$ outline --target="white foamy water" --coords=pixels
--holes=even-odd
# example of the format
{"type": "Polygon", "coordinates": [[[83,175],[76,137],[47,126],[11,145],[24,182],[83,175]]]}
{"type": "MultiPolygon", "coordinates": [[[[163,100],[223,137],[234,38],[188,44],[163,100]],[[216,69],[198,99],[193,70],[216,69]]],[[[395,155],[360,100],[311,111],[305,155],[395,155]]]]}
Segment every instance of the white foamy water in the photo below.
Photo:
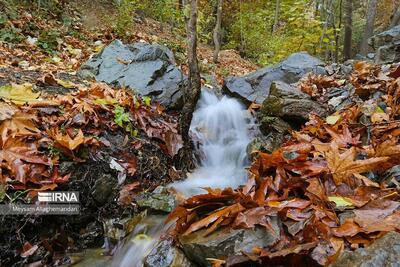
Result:
{"type": "Polygon", "coordinates": [[[235,99],[224,96],[220,99],[213,93],[203,89],[197,108],[193,116],[191,127],[191,131],[193,138],[199,142],[198,153],[201,157],[198,168],[192,173],[189,173],[187,179],[170,185],[186,196],[205,192],[201,188],[207,187],[218,188],[230,187],[234,188],[246,182],[247,174],[244,168],[247,162],[246,148],[250,141],[249,132],[251,125],[251,121],[245,107],[235,99]]]}
{"type": "Polygon", "coordinates": [[[166,219],[166,217],[161,215],[149,215],[141,222],[137,225],[133,231],[125,241],[126,242],[116,253],[113,258],[111,266],[114,267],[139,267],[143,266],[142,260],[150,253],[159,240],[162,234],[168,229],[171,224],[165,225],[164,222],[166,219]]]}
{"type": "MultiPolygon", "coordinates": [[[[245,183],[247,178],[247,173],[245,169],[247,162],[246,148],[250,141],[249,130],[253,125],[251,118],[244,106],[234,99],[224,96],[220,99],[213,93],[206,90],[203,90],[191,123],[191,134],[198,145],[196,153],[200,155],[199,166],[193,173],[189,173],[186,180],[174,183],[170,185],[182,194],[186,196],[203,193],[205,187],[218,188],[230,187],[234,188],[245,183]]],[[[149,228],[145,230],[147,238],[137,238],[137,228],[127,240],[128,243],[120,249],[114,257],[112,267],[140,267],[144,258],[150,253],[152,248],[156,245],[159,238],[168,226],[164,226],[164,219],[157,218],[157,220],[149,219],[150,223],[139,224],[149,228]]]]}

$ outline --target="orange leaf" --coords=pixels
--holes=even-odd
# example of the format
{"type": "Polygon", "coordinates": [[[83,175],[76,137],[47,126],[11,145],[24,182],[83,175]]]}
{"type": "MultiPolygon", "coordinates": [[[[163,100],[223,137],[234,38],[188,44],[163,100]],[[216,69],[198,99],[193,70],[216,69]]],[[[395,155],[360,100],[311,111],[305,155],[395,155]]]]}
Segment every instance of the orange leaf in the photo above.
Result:
{"type": "Polygon", "coordinates": [[[226,217],[232,214],[234,214],[243,211],[245,208],[239,203],[237,203],[232,205],[215,212],[208,216],[194,223],[187,229],[183,235],[187,235],[202,228],[206,227],[210,224],[217,220],[221,217],[226,217]]]}

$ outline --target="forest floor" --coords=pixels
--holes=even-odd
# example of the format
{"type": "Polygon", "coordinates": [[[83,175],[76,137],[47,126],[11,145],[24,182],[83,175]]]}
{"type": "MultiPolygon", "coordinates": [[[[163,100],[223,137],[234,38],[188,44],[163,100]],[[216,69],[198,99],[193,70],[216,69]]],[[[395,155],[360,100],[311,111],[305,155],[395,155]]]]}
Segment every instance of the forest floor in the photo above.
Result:
{"type": "MultiPolygon", "coordinates": [[[[81,213],[86,215],[78,218],[71,216],[1,216],[0,243],[0,266],[18,266],[28,263],[40,263],[59,264],[72,262],[62,253],[78,251],[88,247],[100,247],[104,241],[103,224],[109,219],[121,221],[131,219],[140,209],[132,203],[133,195],[144,190],[152,190],[159,185],[181,178],[183,174],[174,167],[174,157],[180,145],[180,137],[177,133],[177,114],[164,112],[162,107],[124,91],[115,91],[106,85],[80,79],[75,72],[93,54],[98,52],[116,37],[105,25],[104,20],[111,10],[101,6],[94,7],[89,1],[69,3],[62,16],[37,10],[29,6],[9,11],[3,2],[0,5],[8,18],[5,29],[11,42],[0,42],[0,95],[5,102],[1,102],[1,137],[2,150],[0,154],[3,160],[0,176],[5,185],[0,188],[0,200],[4,203],[30,203],[40,191],[52,189],[80,192],[81,213]],[[111,175],[120,177],[118,184],[110,180],[111,175]],[[80,110],[84,116],[77,115],[76,110],[80,110]]],[[[127,33],[127,42],[155,42],[167,45],[180,56],[181,68],[185,73],[185,36],[176,34],[172,28],[148,18],[137,18],[133,29],[127,33]]],[[[207,45],[201,45],[199,51],[202,66],[207,72],[215,74],[220,82],[225,74],[241,75],[257,69],[255,65],[241,58],[235,50],[221,51],[220,64],[212,64],[212,48],[207,45]]]]}
{"type": "MultiPolygon", "coordinates": [[[[114,16],[106,6],[95,6],[89,1],[68,3],[64,15],[38,12],[32,7],[20,8],[9,13],[4,26],[7,42],[0,42],[0,141],[1,145],[0,201],[4,203],[30,204],[39,192],[53,189],[80,192],[81,216],[36,216],[32,215],[4,216],[0,217],[0,266],[13,266],[49,264],[55,265],[68,264],[78,260],[65,254],[103,245],[106,227],[110,228],[116,240],[128,234],[135,222],[133,215],[143,211],[134,198],[140,193],[182,178],[184,174],[175,165],[177,152],[183,143],[177,129],[178,113],[167,111],[160,105],[123,89],[115,90],[108,85],[80,79],[75,72],[91,55],[98,52],[118,36],[105,25],[107,16],[114,16]]],[[[326,118],[314,116],[300,131],[291,131],[291,137],[282,147],[271,154],[261,152],[250,168],[251,178],[242,189],[209,190],[208,194],[194,197],[181,204],[170,217],[178,219],[176,237],[193,233],[201,228],[211,234],[221,225],[237,228],[270,227],[268,216],[279,217],[287,229],[297,228],[295,233],[282,230],[281,239],[268,251],[258,247],[252,254],[226,259],[245,264],[251,260],[267,263],[273,260],[295,261],[307,254],[316,265],[330,264],[346,249],[352,249],[368,245],[386,232],[398,230],[399,213],[399,192],[395,178],[388,181],[374,179],[386,170],[398,164],[400,154],[398,109],[400,69],[397,65],[383,67],[360,62],[351,75],[309,76],[300,83],[300,88],[315,101],[327,104],[333,97],[329,94],[332,87],[341,93],[349,93],[348,86],[356,88],[346,98],[354,102],[354,107],[341,109],[326,118]],[[345,216],[354,211],[355,215],[349,219],[345,216]]],[[[124,42],[129,43],[141,41],[164,44],[173,51],[182,70],[186,74],[185,35],[177,30],[148,18],[137,15],[133,28],[125,35],[124,42]]],[[[235,50],[221,51],[219,64],[212,63],[212,47],[202,44],[198,49],[202,73],[214,75],[220,84],[227,75],[242,75],[258,69],[256,65],[241,58],[235,50]]],[[[106,248],[111,254],[115,243],[106,248]]],[[[336,101],[343,100],[342,95],[336,96],[336,101]]],[[[217,266],[227,262],[216,260],[217,266]]]]}

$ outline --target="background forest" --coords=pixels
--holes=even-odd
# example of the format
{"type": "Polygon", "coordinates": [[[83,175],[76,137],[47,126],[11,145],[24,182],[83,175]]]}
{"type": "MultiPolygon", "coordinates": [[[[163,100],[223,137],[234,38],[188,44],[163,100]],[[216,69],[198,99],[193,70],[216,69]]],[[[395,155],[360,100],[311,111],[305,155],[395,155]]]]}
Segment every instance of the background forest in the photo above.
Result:
{"type": "MultiPolygon", "coordinates": [[[[306,51],[329,62],[335,62],[358,55],[366,56],[368,52],[367,39],[375,33],[381,32],[398,23],[399,16],[397,12],[400,1],[396,0],[253,0],[200,0],[199,5],[199,38],[201,43],[213,45],[213,33],[216,23],[218,4],[222,6],[221,27],[222,49],[237,49],[241,55],[260,65],[266,65],[278,62],[292,53],[299,51],[306,51]],[[349,29],[352,42],[345,45],[345,24],[350,25],[349,29]]],[[[135,27],[132,18],[149,17],[172,27],[172,31],[183,37],[185,32],[184,15],[188,10],[183,9],[183,0],[116,0],[114,1],[80,1],[76,4],[78,9],[82,6],[90,6],[89,8],[98,8],[97,2],[101,2],[108,7],[106,16],[101,20],[101,25],[108,27],[118,38],[129,39],[129,29],[135,27]]],[[[28,5],[63,16],[63,6],[69,1],[43,0],[36,1],[22,1],[28,5]]],[[[18,42],[18,33],[6,27],[0,30],[0,39],[6,41],[13,39],[18,42]]],[[[16,1],[4,1],[5,8],[12,9],[16,1]]],[[[5,24],[9,11],[0,16],[0,24],[5,24]]],[[[45,33],[41,38],[54,38],[57,33],[45,33]]],[[[65,25],[69,24],[66,16],[65,25]]]]}

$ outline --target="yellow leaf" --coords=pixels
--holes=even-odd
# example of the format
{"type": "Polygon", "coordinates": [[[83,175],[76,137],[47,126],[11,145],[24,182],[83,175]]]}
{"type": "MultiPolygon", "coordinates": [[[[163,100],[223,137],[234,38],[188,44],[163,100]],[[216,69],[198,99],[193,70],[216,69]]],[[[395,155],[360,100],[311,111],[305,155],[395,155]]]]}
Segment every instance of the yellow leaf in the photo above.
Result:
{"type": "Polygon", "coordinates": [[[113,105],[117,103],[117,100],[115,99],[110,99],[98,98],[94,100],[93,99],[93,104],[100,105],[113,105]]]}
{"type": "Polygon", "coordinates": [[[336,207],[341,208],[343,207],[352,208],[354,207],[353,203],[349,201],[344,197],[338,196],[328,196],[328,200],[335,203],[336,205],[336,207]]]}
{"type": "Polygon", "coordinates": [[[23,85],[14,84],[2,86],[0,88],[0,98],[5,99],[3,100],[8,100],[18,105],[22,105],[26,103],[34,102],[38,101],[40,94],[39,92],[35,93],[32,90],[32,84],[28,83],[21,84],[23,85]]]}
{"type": "Polygon", "coordinates": [[[78,86],[70,81],[65,81],[60,79],[56,79],[57,84],[63,87],[68,89],[75,88],[78,86]]]}
{"type": "Polygon", "coordinates": [[[374,123],[379,123],[384,121],[388,121],[390,120],[389,115],[383,112],[384,113],[380,112],[376,112],[371,115],[371,122],[374,123]]]}
{"type": "Polygon", "coordinates": [[[341,118],[341,115],[331,115],[333,116],[329,116],[326,118],[326,122],[331,125],[333,125],[337,123],[341,118]]]}

